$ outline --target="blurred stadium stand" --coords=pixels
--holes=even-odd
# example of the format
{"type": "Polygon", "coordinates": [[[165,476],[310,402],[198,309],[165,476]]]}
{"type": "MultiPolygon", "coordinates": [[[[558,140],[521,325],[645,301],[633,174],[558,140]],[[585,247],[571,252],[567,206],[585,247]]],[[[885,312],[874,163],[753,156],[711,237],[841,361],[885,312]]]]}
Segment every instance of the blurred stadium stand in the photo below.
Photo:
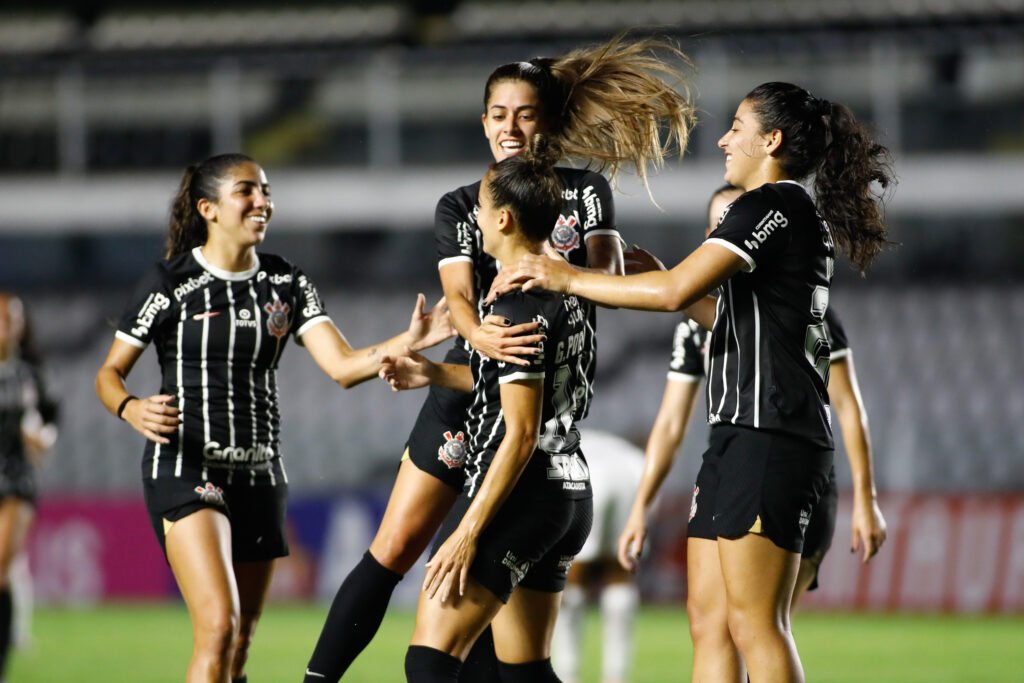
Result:
{"type": "MultiPolygon", "coordinates": [[[[405,325],[415,291],[439,294],[430,229],[435,201],[446,190],[478,179],[490,158],[478,124],[483,82],[494,65],[603,40],[630,23],[674,37],[693,59],[702,121],[682,162],[673,162],[652,182],[660,212],[631,178],[624,178],[616,210],[624,237],[672,261],[696,246],[708,195],[721,178],[721,156],[715,145],[741,95],[764,80],[791,80],[855,108],[893,149],[900,181],[887,213],[898,248],[885,254],[865,281],[841,268],[832,300],[848,326],[872,424],[880,487],[898,491],[1017,490],[1024,488],[1024,365],[1018,339],[1024,320],[1024,0],[882,0],[803,2],[793,0],[401,3],[371,2],[262,4],[178,2],[158,10],[111,3],[6,3],[0,11],[0,286],[25,294],[65,406],[61,451],[42,475],[44,491],[136,491],[141,443],[102,410],[93,393],[93,376],[105,353],[128,286],[159,254],[168,202],[184,165],[214,152],[241,149],[261,160],[274,184],[277,213],[266,247],[302,265],[325,290],[329,310],[353,344],[367,344],[405,325]]],[[[388,480],[422,397],[393,394],[377,382],[342,393],[296,348],[285,355],[280,380],[288,470],[295,489],[313,492],[388,480]]],[[[591,421],[641,440],[657,411],[674,316],[602,310],[599,394],[591,421]]],[[[684,489],[693,476],[704,428],[698,421],[674,479],[684,489]]],[[[156,385],[155,362],[147,354],[130,380],[138,394],[156,385]]]]}

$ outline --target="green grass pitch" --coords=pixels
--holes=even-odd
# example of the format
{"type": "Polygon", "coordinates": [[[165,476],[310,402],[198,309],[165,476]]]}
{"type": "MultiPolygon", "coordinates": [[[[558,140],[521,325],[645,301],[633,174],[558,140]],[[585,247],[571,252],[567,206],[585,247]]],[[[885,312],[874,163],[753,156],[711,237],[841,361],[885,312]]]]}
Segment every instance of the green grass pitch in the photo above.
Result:
{"type": "MultiPolygon", "coordinates": [[[[808,681],[837,682],[887,681],[909,683],[974,681],[988,683],[1024,681],[1024,617],[959,617],[944,615],[833,614],[807,612],[794,615],[794,629],[808,681]]],[[[181,605],[123,605],[82,608],[41,608],[35,615],[33,646],[13,654],[7,680],[11,683],[51,683],[56,681],[153,683],[183,680],[190,647],[190,631],[186,612],[181,605]]],[[[249,665],[249,678],[252,683],[300,682],[305,664],[320,627],[326,605],[269,604],[256,636],[249,665]]],[[[689,680],[691,653],[684,611],[680,608],[644,608],[638,621],[634,683],[660,683],[689,680]]],[[[344,678],[353,683],[404,682],[402,663],[412,625],[412,613],[397,610],[389,613],[376,639],[344,678]]],[[[596,613],[589,614],[585,682],[597,682],[599,655],[599,626],[596,613]]]]}

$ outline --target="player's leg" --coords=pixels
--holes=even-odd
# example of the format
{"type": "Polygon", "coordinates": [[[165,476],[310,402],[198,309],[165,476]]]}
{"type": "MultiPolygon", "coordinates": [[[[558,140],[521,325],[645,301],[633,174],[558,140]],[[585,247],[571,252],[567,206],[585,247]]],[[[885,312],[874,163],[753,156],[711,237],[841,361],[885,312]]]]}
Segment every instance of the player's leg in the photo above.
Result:
{"type": "Polygon", "coordinates": [[[551,666],[550,645],[558,614],[562,594],[519,587],[494,618],[492,625],[501,683],[550,683],[560,681],[551,666]]]}
{"type": "Polygon", "coordinates": [[[239,597],[231,559],[231,532],[229,520],[224,514],[211,508],[202,508],[174,522],[165,533],[165,545],[168,560],[189,612],[193,633],[193,649],[186,680],[190,683],[227,681],[240,618],[239,597]]]}
{"type": "Polygon", "coordinates": [[[691,536],[687,543],[687,610],[691,637],[693,644],[693,661],[692,680],[696,682],[707,681],[737,682],[746,680],[744,663],[729,631],[726,590],[719,557],[717,541],[691,536]]]}
{"type": "Polygon", "coordinates": [[[802,667],[791,632],[789,610],[799,564],[799,553],[784,550],[766,537],[751,533],[737,539],[719,538],[718,545],[728,604],[728,620],[730,632],[747,666],[752,681],[777,681],[798,682],[804,680],[802,667]]]}
{"type": "Polygon", "coordinates": [[[367,552],[342,583],[333,601],[307,669],[306,680],[317,682],[338,680],[358,654],[369,644],[378,629],[396,585],[426,548],[457,496],[456,490],[433,476],[422,471],[408,458],[402,462],[378,532],[367,552]]]}
{"type": "Polygon", "coordinates": [[[791,611],[795,609],[800,599],[805,593],[818,588],[819,569],[831,545],[835,529],[838,501],[837,484],[833,467],[829,474],[827,489],[812,509],[810,520],[805,533],[803,549],[801,555],[801,560],[791,606],[791,611]]]}
{"type": "MultiPolygon", "coordinates": [[[[585,630],[585,619],[586,601],[585,578],[590,572],[590,564],[577,558],[570,569],[564,590],[552,640],[552,658],[555,669],[562,678],[570,683],[579,683],[581,662],[585,630]]],[[[591,540],[596,532],[592,531],[591,540]]],[[[585,548],[581,555],[587,553],[585,548]]]]}
{"type": "Polygon", "coordinates": [[[2,676],[11,644],[13,623],[13,605],[10,581],[10,569],[15,557],[20,553],[34,518],[34,509],[30,503],[16,496],[9,496],[0,499],[0,676],[2,676]]]}
{"type": "Polygon", "coordinates": [[[600,600],[603,630],[602,643],[602,676],[604,683],[622,683],[628,679],[633,654],[634,628],[639,601],[639,593],[632,576],[615,561],[607,560],[602,563],[603,588],[600,600]]]}
{"type": "Polygon", "coordinates": [[[261,561],[235,562],[234,573],[238,588],[240,612],[239,627],[232,660],[231,673],[232,683],[245,683],[245,665],[247,661],[250,647],[266,600],[273,574],[274,560],[261,561]]]}
{"type": "Polygon", "coordinates": [[[457,681],[462,662],[476,639],[502,606],[501,599],[471,576],[467,580],[466,590],[462,596],[443,602],[436,596],[431,600],[424,591],[420,593],[414,630],[405,661],[405,669],[407,680],[413,683],[433,683],[437,681],[457,681]]]}

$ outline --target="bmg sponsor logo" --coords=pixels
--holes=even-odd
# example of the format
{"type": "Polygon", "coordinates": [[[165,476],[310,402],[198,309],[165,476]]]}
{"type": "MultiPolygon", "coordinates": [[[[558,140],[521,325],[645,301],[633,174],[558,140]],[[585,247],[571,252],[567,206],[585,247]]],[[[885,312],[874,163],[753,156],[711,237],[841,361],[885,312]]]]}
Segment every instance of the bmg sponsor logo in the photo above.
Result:
{"type": "Polygon", "coordinates": [[[143,337],[150,329],[160,311],[167,310],[171,303],[170,299],[160,292],[156,292],[150,294],[142,305],[136,320],[136,326],[131,329],[131,334],[137,337],[143,337]]]}
{"type": "Polygon", "coordinates": [[[751,235],[754,241],[748,239],[744,240],[744,245],[751,250],[755,250],[768,239],[773,232],[779,228],[784,228],[788,226],[788,218],[778,210],[772,211],[765,215],[755,228],[751,235]]]}

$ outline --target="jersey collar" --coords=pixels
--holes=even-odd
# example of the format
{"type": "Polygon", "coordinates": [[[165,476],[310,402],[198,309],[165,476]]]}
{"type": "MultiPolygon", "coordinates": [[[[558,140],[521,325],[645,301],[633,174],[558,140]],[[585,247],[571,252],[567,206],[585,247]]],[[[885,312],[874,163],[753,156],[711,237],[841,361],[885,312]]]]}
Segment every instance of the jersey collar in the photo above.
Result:
{"type": "Polygon", "coordinates": [[[219,279],[231,281],[243,281],[252,278],[258,271],[260,266],[258,254],[254,254],[254,266],[244,271],[238,272],[228,271],[217,267],[210,264],[201,252],[201,247],[195,247],[192,251],[192,255],[201,266],[219,279]]]}

